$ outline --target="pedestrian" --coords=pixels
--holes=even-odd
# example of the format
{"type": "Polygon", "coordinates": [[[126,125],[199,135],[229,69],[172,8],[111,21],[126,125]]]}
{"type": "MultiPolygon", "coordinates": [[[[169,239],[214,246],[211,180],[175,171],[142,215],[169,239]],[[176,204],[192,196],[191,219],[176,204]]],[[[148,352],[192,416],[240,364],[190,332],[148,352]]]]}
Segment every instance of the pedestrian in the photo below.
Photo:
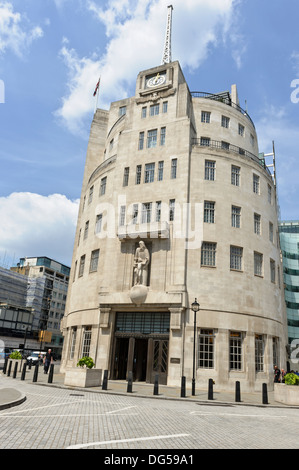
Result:
{"type": "Polygon", "coordinates": [[[44,358],[44,374],[47,374],[48,372],[49,367],[53,362],[53,355],[51,349],[48,349],[48,350],[44,358]]]}
{"type": "Polygon", "coordinates": [[[274,383],[278,383],[280,382],[280,378],[281,372],[277,365],[275,365],[274,370],[274,383]]]}

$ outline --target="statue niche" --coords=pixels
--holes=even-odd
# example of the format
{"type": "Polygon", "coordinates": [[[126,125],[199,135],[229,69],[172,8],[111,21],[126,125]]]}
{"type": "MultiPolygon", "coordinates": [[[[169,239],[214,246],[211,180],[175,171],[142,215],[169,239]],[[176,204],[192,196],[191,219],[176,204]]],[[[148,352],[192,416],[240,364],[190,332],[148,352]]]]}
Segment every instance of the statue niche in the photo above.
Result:
{"type": "Polygon", "coordinates": [[[134,260],[133,277],[133,286],[141,285],[146,286],[148,285],[149,273],[150,256],[149,251],[143,241],[140,241],[138,246],[135,252],[134,260]]]}

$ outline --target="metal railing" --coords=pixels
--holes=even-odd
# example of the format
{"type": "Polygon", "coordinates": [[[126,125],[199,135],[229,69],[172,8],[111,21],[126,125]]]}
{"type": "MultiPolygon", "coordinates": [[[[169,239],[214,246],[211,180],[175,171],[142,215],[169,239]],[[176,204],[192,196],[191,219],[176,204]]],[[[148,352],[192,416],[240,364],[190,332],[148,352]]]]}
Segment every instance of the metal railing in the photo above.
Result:
{"type": "Polygon", "coordinates": [[[195,98],[202,98],[220,102],[231,107],[235,109],[245,116],[246,117],[247,117],[255,129],[255,126],[253,121],[249,115],[246,110],[245,110],[235,103],[232,102],[229,92],[220,93],[218,94],[214,94],[206,92],[191,92],[191,96],[195,98]]]}
{"type": "Polygon", "coordinates": [[[197,138],[192,138],[192,145],[197,146],[231,152],[247,157],[254,161],[263,167],[267,171],[270,176],[272,176],[269,168],[265,165],[265,160],[260,158],[254,154],[242,148],[223,141],[219,141],[197,138]]]}

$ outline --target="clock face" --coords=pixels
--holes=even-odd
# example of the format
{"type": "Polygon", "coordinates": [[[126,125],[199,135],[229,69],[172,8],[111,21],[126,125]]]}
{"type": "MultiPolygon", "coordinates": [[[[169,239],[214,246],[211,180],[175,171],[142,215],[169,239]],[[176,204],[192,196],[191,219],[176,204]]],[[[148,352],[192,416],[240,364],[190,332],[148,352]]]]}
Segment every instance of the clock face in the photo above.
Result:
{"type": "Polygon", "coordinates": [[[156,75],[151,77],[146,80],[146,87],[152,88],[155,87],[162,85],[165,82],[166,78],[165,73],[161,74],[159,73],[156,75]]]}

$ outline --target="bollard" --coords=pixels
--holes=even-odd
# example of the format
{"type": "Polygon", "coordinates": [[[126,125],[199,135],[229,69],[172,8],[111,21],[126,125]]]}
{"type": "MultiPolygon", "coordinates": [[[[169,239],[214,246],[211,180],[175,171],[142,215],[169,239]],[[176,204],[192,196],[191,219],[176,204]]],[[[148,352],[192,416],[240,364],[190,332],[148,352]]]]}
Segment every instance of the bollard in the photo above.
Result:
{"type": "Polygon", "coordinates": [[[9,378],[11,371],[12,365],[12,361],[13,360],[9,361],[9,363],[7,375],[9,378]]]}
{"type": "Polygon", "coordinates": [[[186,397],[186,377],[184,376],[182,376],[181,381],[181,397],[184,397],[182,398],[186,397]]]}
{"type": "Polygon", "coordinates": [[[209,400],[213,400],[213,379],[209,379],[208,388],[208,398],[209,400]]]}
{"type": "Polygon", "coordinates": [[[132,371],[128,372],[128,380],[127,391],[128,393],[132,393],[132,383],[133,379],[132,376],[132,372],[130,372],[132,371]]]}
{"type": "Polygon", "coordinates": [[[267,385],[268,384],[264,383],[262,385],[262,403],[264,404],[268,404],[268,400],[267,385]]]}
{"type": "Polygon", "coordinates": [[[48,378],[48,383],[52,383],[53,382],[54,368],[54,364],[51,364],[50,367],[48,378]]]}
{"type": "Polygon", "coordinates": [[[241,402],[240,387],[240,382],[238,381],[236,381],[235,386],[235,402],[241,402]]]}
{"type": "Polygon", "coordinates": [[[35,368],[33,378],[33,382],[37,382],[38,374],[39,367],[39,363],[38,362],[35,366],[35,368]]]}
{"type": "Polygon", "coordinates": [[[158,395],[159,393],[158,394],[159,382],[159,376],[157,373],[155,376],[154,387],[153,395],[154,393],[154,395],[158,395]]]}
{"type": "Polygon", "coordinates": [[[108,370],[104,370],[104,373],[102,386],[102,390],[107,390],[108,382],[108,370]]]}
{"type": "Polygon", "coordinates": [[[7,370],[8,361],[8,357],[6,357],[5,360],[4,364],[3,373],[6,374],[7,370]]]}
{"type": "Polygon", "coordinates": [[[30,359],[29,364],[29,370],[31,370],[32,364],[32,359],[30,359]]]}
{"type": "Polygon", "coordinates": [[[17,374],[18,363],[16,360],[13,373],[13,378],[16,378],[17,374]]]}
{"type": "Polygon", "coordinates": [[[21,377],[22,382],[24,379],[25,381],[26,369],[26,361],[23,365],[21,377]]]}

